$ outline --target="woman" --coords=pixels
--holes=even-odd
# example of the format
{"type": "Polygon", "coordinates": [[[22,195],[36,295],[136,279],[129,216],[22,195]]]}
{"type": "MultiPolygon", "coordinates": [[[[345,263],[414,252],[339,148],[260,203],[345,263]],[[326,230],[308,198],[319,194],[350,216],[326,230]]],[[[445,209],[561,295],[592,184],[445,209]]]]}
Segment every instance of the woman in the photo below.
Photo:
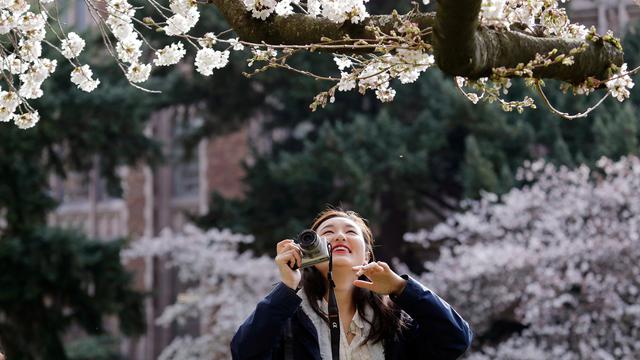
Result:
{"type": "MultiPolygon", "coordinates": [[[[472,334],[468,324],[442,299],[407,275],[399,276],[384,262],[376,262],[373,253],[373,236],[364,219],[354,212],[329,209],[319,214],[311,228],[331,244],[333,260],[333,277],[341,327],[339,351],[341,359],[399,359],[455,359],[465,352],[471,342],[472,334]]],[[[301,265],[300,247],[288,238],[278,243],[275,261],[280,272],[281,282],[258,304],[256,309],[237,331],[231,343],[233,359],[301,359],[332,360],[332,355],[327,308],[329,289],[327,277],[328,261],[300,270],[292,265],[301,265]]]]}

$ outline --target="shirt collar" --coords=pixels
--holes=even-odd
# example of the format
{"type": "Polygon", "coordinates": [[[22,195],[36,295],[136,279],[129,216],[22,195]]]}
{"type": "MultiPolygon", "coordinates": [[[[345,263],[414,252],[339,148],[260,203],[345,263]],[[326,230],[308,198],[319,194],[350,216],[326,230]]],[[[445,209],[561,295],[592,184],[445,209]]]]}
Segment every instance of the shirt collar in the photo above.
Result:
{"type": "MultiPolygon", "coordinates": [[[[368,325],[360,315],[359,311],[356,311],[352,320],[351,323],[353,323],[362,330],[368,325]]],[[[323,298],[318,301],[319,308],[325,313],[328,313],[328,302],[323,298]]],[[[364,310],[365,318],[372,322],[372,310],[368,304],[365,304],[365,312],[364,310]]]]}

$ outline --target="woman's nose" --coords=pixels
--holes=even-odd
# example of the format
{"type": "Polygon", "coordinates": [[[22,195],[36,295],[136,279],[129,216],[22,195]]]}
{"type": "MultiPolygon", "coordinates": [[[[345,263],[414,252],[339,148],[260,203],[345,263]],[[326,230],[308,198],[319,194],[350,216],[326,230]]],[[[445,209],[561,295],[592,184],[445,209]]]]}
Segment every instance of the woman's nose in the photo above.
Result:
{"type": "Polygon", "coordinates": [[[338,233],[337,233],[334,239],[336,241],[346,241],[346,235],[345,237],[344,233],[340,232],[338,233]]]}

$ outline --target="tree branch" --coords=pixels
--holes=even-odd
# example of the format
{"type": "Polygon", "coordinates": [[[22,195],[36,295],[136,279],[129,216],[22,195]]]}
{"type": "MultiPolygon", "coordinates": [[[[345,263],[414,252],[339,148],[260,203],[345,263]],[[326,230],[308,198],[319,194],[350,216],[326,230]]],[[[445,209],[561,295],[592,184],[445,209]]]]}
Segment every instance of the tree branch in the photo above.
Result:
{"type": "MultiPolygon", "coordinates": [[[[555,48],[558,55],[565,54],[587,42],[587,50],[573,56],[575,63],[570,66],[559,64],[536,68],[533,75],[538,78],[550,78],[579,84],[590,77],[606,80],[606,73],[611,64],[623,65],[623,52],[608,42],[599,42],[568,40],[556,37],[537,37],[506,29],[495,29],[479,24],[480,0],[438,0],[437,14],[413,12],[402,15],[378,15],[369,17],[362,24],[337,24],[326,19],[297,14],[286,17],[272,15],[265,21],[253,18],[240,0],[208,0],[216,6],[243,41],[276,45],[307,45],[321,43],[323,37],[338,40],[345,38],[375,40],[375,34],[367,27],[374,26],[379,27],[386,33],[398,29],[405,20],[415,22],[422,30],[433,27],[435,33],[426,36],[425,41],[432,43],[437,64],[442,71],[450,75],[477,78],[491,76],[492,69],[500,67],[514,68],[520,63],[526,64],[538,54],[545,55],[555,48]]],[[[345,50],[341,51],[361,53],[366,50],[345,50]]]]}
{"type": "Polygon", "coordinates": [[[519,32],[506,29],[493,29],[479,24],[479,16],[481,0],[439,0],[433,37],[433,43],[436,62],[443,72],[452,75],[476,78],[491,76],[493,68],[503,67],[514,68],[520,63],[525,64],[534,59],[536,54],[544,55],[557,48],[557,54],[569,54],[572,49],[578,48],[587,41],[588,46],[585,51],[574,55],[574,65],[566,66],[558,63],[545,67],[536,68],[533,75],[537,78],[549,78],[576,83],[580,83],[592,76],[602,80],[607,78],[607,70],[611,64],[623,65],[623,52],[608,42],[595,43],[588,41],[567,40],[555,37],[536,37],[519,32]]]}
{"type": "Polygon", "coordinates": [[[360,24],[342,23],[335,23],[325,18],[317,18],[302,14],[295,14],[285,17],[273,15],[264,21],[253,17],[240,0],[208,0],[215,5],[241,39],[248,42],[259,43],[265,43],[275,45],[307,45],[321,43],[324,36],[333,40],[340,40],[348,36],[353,39],[376,40],[375,33],[366,28],[371,27],[379,27],[383,32],[388,33],[392,30],[396,30],[401,26],[402,22],[408,20],[418,24],[421,29],[431,28],[436,14],[413,12],[402,15],[379,15],[371,16],[360,24]]]}

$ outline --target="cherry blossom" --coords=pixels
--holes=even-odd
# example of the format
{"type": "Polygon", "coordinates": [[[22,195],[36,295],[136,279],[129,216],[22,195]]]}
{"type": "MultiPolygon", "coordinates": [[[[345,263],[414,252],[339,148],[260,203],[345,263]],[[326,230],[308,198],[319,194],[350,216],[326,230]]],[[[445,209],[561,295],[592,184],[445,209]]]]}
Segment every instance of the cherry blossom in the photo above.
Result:
{"type": "Polygon", "coordinates": [[[628,157],[615,162],[603,157],[594,171],[583,165],[575,169],[557,167],[544,161],[526,162],[517,176],[526,184],[501,196],[485,193],[480,200],[462,202],[468,211],[452,215],[433,229],[405,235],[405,240],[418,243],[428,248],[439,246],[441,255],[437,261],[424,264],[428,272],[421,275],[422,282],[445,296],[471,323],[477,336],[483,336],[499,320],[519,325],[520,329],[498,344],[484,346],[470,354],[469,359],[587,359],[634,359],[640,357],[640,345],[637,340],[640,326],[640,307],[637,302],[640,285],[640,206],[636,200],[640,194],[640,158],[628,157]]]}
{"type": "Polygon", "coordinates": [[[181,232],[165,230],[158,237],[137,239],[123,254],[124,262],[131,259],[161,257],[168,260],[169,267],[177,269],[180,281],[190,285],[179,294],[175,303],[165,308],[157,323],[163,326],[169,326],[174,322],[183,323],[190,319],[200,319],[204,331],[197,337],[183,336],[175,338],[158,359],[175,360],[201,358],[227,359],[229,344],[238,327],[254,309],[256,304],[278,283],[279,279],[273,259],[266,256],[257,257],[250,251],[240,252],[240,246],[254,241],[252,236],[234,234],[227,230],[214,229],[203,231],[193,226],[187,225],[181,232]]]}
{"type": "MultiPolygon", "coordinates": [[[[136,7],[128,0],[86,0],[84,4],[101,31],[107,52],[114,56],[125,77],[135,86],[144,91],[154,92],[144,87],[156,66],[169,66],[188,59],[199,74],[209,76],[229,63],[230,51],[246,51],[248,65],[255,69],[247,75],[253,76],[271,68],[279,68],[331,82],[328,89],[316,96],[310,106],[314,110],[335,100],[337,91],[373,91],[381,102],[394,100],[396,83],[404,84],[416,81],[421,74],[434,66],[438,55],[430,38],[434,31],[430,15],[416,8],[403,16],[393,12],[382,24],[369,14],[366,7],[368,0],[240,0],[200,2],[189,0],[170,0],[167,6],[146,0],[136,7]],[[291,44],[248,39],[237,28],[235,33],[229,31],[194,33],[202,12],[208,6],[236,6],[251,15],[245,22],[294,16],[312,21],[318,19],[325,26],[330,23],[340,24],[340,31],[361,25],[357,33],[368,32],[368,37],[361,39],[347,35],[333,39],[325,37],[305,44],[291,44]],[[286,61],[294,54],[303,51],[318,52],[334,57],[337,67],[333,74],[317,74],[310,69],[298,69],[286,61]],[[145,37],[150,31],[159,32],[171,38],[172,44],[156,50],[145,37]],[[390,30],[384,27],[397,21],[390,30]],[[194,52],[193,56],[187,56],[187,50],[194,52]]],[[[534,91],[543,92],[541,83],[535,73],[556,63],[571,68],[591,44],[607,44],[621,52],[620,41],[608,33],[601,35],[569,19],[563,0],[482,0],[478,19],[482,25],[494,30],[557,39],[566,43],[583,44],[563,53],[554,50],[532,56],[530,61],[511,68],[496,66],[492,74],[463,79],[473,89],[463,89],[462,93],[472,102],[498,102],[505,111],[536,107],[533,98],[528,96],[519,101],[503,99],[509,88],[503,85],[513,77],[522,77],[534,91]]],[[[0,105],[2,121],[23,119],[17,115],[34,112],[28,101],[43,96],[42,84],[56,70],[52,59],[42,58],[43,46],[48,46],[62,54],[73,66],[71,81],[84,91],[91,91],[99,86],[99,80],[86,75],[83,82],[77,75],[87,70],[82,54],[86,42],[75,32],[65,33],[54,14],[55,0],[2,0],[0,4],[0,34],[11,47],[5,47],[0,53],[0,69],[16,76],[5,76],[2,88],[19,96],[21,102],[15,107],[0,105]]],[[[633,82],[630,77],[639,69],[611,60],[608,78],[589,77],[583,82],[566,80],[562,89],[579,94],[587,94],[601,88],[621,102],[629,97],[633,82]]],[[[555,113],[568,118],[580,117],[559,112],[546,99],[545,104],[555,113]]],[[[238,14],[235,8],[231,13],[238,14]]]]}

